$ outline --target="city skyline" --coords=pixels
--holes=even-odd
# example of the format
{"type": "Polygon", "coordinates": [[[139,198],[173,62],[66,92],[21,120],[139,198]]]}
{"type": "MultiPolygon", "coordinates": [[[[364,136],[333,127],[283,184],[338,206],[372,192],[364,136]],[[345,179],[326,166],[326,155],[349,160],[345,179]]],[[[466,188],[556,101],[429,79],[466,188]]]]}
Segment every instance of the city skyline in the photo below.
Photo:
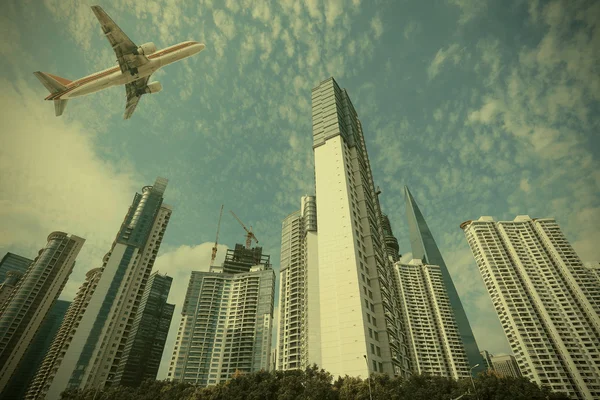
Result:
{"type": "MultiPolygon", "coordinates": [[[[137,119],[126,126],[121,119],[122,104],[116,104],[113,91],[74,104],[61,122],[48,117],[47,105],[38,99],[44,92],[30,72],[41,69],[71,77],[115,61],[87,5],[72,1],[62,9],[51,2],[12,7],[2,19],[14,37],[1,39],[8,55],[1,65],[8,91],[1,93],[8,129],[2,133],[0,198],[5,206],[0,214],[3,223],[0,250],[33,259],[46,233],[57,229],[81,234],[87,240],[61,298],[71,301],[89,270],[100,267],[132,192],[161,174],[170,178],[173,191],[169,201],[176,209],[154,268],[174,278],[169,300],[178,316],[190,271],[208,268],[220,203],[229,206],[253,229],[279,272],[281,220],[298,207],[300,195],[314,194],[311,144],[310,89],[331,75],[349,90],[364,126],[375,181],[381,188],[382,211],[389,216],[402,255],[411,258],[401,190],[406,183],[418,200],[453,278],[480,348],[496,353],[511,352],[458,224],[473,215],[494,215],[507,220],[518,214],[556,218],[584,262],[600,261],[598,207],[598,95],[592,36],[586,36],[595,25],[593,5],[569,6],[569,2],[500,5],[485,1],[481,7],[461,7],[458,1],[443,2],[428,18],[429,8],[416,2],[398,6],[382,3],[377,10],[355,0],[318,7],[278,5],[260,2],[248,13],[218,4],[195,3],[181,10],[159,0],[160,12],[120,0],[103,4],[108,13],[121,14],[119,22],[133,40],[148,38],[160,44],[196,36],[208,45],[201,58],[174,67],[158,79],[173,90],[145,97],[137,119]],[[76,52],[83,54],[75,63],[56,55],[76,52]],[[164,21],[176,21],[177,29],[163,31],[164,21]],[[201,78],[185,86],[190,69],[201,78]],[[147,18],[157,23],[136,27],[138,18],[147,18]],[[578,14],[581,24],[569,26],[578,14]]],[[[217,262],[222,262],[227,247],[243,241],[244,232],[234,220],[224,215],[217,262]]]]}

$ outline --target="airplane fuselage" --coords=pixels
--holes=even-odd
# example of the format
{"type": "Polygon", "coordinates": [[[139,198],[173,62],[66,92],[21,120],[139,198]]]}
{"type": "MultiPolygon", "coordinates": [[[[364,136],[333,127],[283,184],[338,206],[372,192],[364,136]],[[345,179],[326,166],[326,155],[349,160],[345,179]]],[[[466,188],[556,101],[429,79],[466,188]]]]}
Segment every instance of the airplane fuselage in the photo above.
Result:
{"type": "Polygon", "coordinates": [[[152,54],[146,56],[149,61],[137,69],[137,74],[133,75],[128,71],[121,72],[119,65],[90,75],[69,83],[64,91],[51,94],[45,100],[66,100],[90,94],[114,86],[126,84],[148,76],[165,66],[172,63],[191,56],[203,50],[205,46],[200,43],[192,41],[187,41],[159,50],[152,54]]]}

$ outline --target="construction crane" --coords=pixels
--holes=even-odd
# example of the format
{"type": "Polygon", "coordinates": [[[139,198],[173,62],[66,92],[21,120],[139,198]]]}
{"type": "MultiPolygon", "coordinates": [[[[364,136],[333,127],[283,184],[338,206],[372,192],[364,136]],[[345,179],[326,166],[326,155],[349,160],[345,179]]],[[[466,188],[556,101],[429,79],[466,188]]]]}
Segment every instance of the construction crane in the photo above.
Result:
{"type": "Polygon", "coordinates": [[[212,249],[212,252],[210,266],[212,266],[215,260],[217,252],[218,239],[219,235],[221,219],[223,210],[223,205],[221,205],[220,212],[217,229],[215,243],[212,249]]]}
{"type": "Polygon", "coordinates": [[[249,249],[251,248],[251,241],[254,240],[258,245],[258,240],[252,231],[252,227],[250,227],[250,229],[246,228],[246,227],[233,211],[230,210],[231,213],[242,226],[246,232],[246,248],[249,249]]]}

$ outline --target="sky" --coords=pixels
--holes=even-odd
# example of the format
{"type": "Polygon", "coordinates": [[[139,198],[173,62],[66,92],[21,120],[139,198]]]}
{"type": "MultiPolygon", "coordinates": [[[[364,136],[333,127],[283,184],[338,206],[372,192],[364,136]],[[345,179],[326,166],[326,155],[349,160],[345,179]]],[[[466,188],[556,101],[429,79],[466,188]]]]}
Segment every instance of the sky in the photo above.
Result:
{"type": "MultiPolygon", "coordinates": [[[[436,239],[460,295],[480,348],[495,353],[511,353],[459,223],[485,215],[508,221],[522,214],[556,219],[584,262],[600,261],[600,1],[466,0],[366,0],[253,1],[115,0],[92,3],[87,0],[7,0],[0,16],[0,121],[0,255],[8,251],[33,258],[51,231],[61,230],[87,239],[61,298],[71,300],[89,269],[100,267],[136,191],[163,175],[169,179],[164,201],[174,209],[154,268],[174,277],[169,300],[177,305],[171,328],[176,330],[190,271],[208,268],[221,203],[224,207],[217,260],[222,261],[226,249],[244,241],[244,231],[228,211],[233,210],[254,232],[278,272],[282,218],[300,207],[300,196],[314,193],[311,109],[311,89],[330,76],[347,89],[361,120],[376,185],[380,185],[382,209],[389,216],[405,260],[411,258],[402,189],[408,184],[436,239]],[[206,44],[204,52],[160,70],[150,79],[162,82],[162,92],[143,96],[131,120],[123,120],[125,89],[119,86],[69,102],[62,117],[55,117],[52,103],[42,100],[49,94],[32,73],[39,70],[73,80],[116,64],[115,57],[89,5],[99,4],[137,45],[152,41],[160,48],[190,39],[206,44]]],[[[163,361],[170,359],[175,334],[169,336],[163,361]]],[[[167,376],[164,362],[158,377],[167,376]]]]}

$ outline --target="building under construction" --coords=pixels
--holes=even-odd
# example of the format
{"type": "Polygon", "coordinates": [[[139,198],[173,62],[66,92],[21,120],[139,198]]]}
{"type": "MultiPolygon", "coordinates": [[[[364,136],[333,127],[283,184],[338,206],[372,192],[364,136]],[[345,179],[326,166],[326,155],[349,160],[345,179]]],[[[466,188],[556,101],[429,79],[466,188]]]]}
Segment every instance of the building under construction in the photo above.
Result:
{"type": "Polygon", "coordinates": [[[223,273],[238,273],[249,272],[251,267],[257,265],[263,265],[268,268],[271,268],[270,257],[271,256],[262,254],[262,247],[247,248],[240,244],[236,244],[235,249],[228,249],[226,255],[223,265],[223,273]]]}

